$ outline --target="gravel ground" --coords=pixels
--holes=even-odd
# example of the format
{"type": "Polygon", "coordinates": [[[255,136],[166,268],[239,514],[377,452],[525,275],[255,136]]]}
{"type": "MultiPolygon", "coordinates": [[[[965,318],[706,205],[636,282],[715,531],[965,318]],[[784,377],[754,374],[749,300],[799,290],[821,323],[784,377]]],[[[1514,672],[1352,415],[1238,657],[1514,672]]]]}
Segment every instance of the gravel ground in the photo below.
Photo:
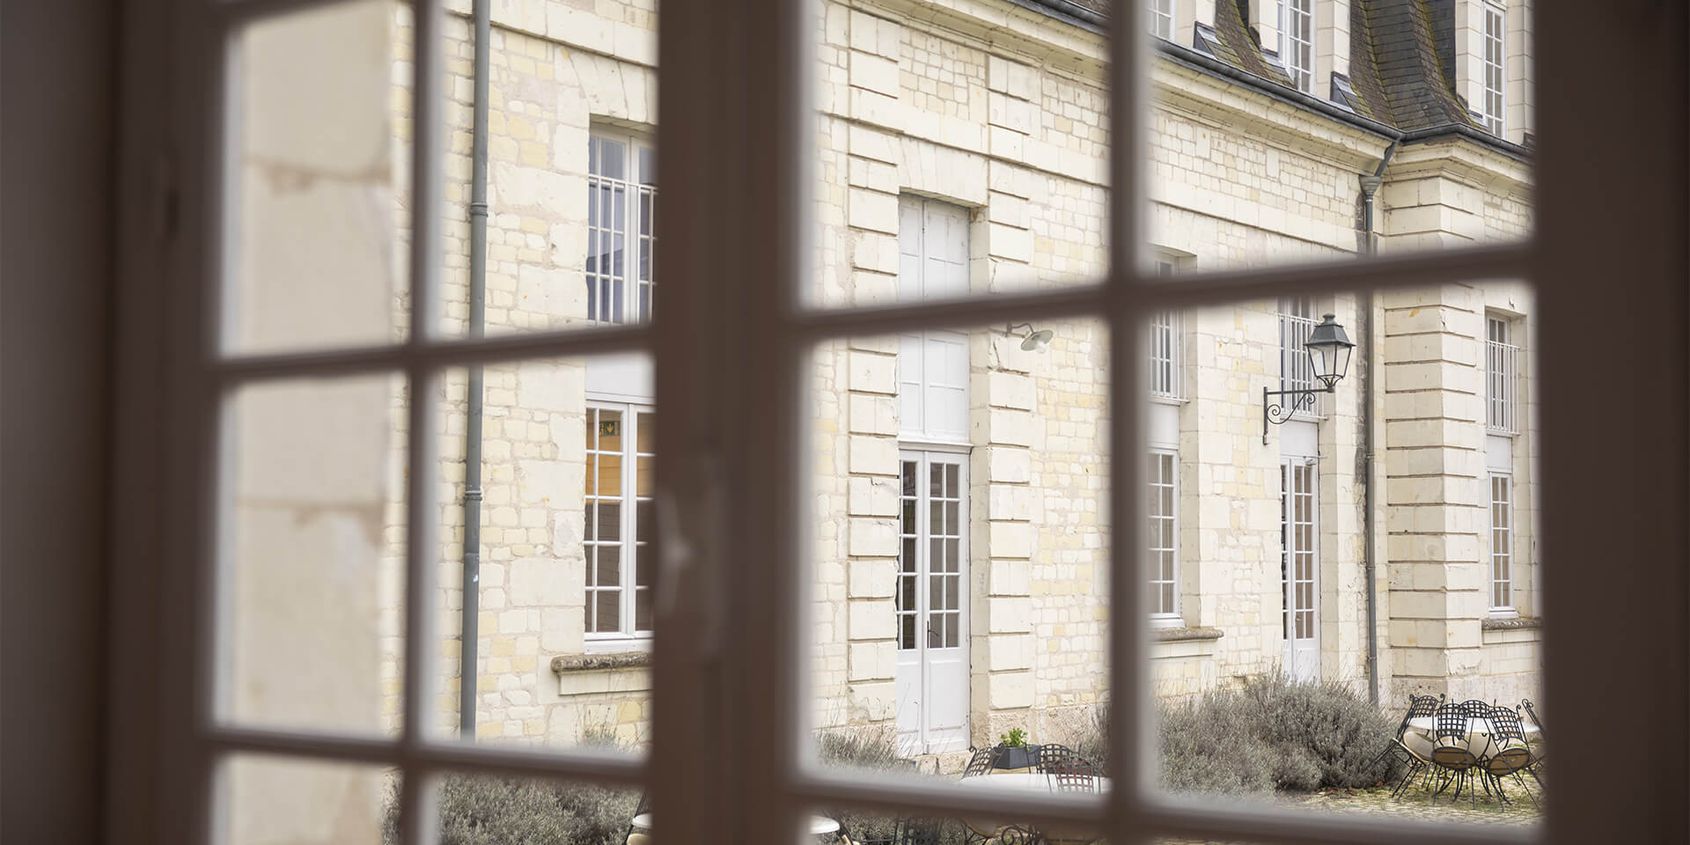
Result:
{"type": "MultiPolygon", "coordinates": [[[[1504,803],[1480,790],[1476,800],[1470,801],[1465,792],[1459,802],[1451,801],[1449,791],[1433,800],[1431,792],[1412,785],[1400,798],[1392,799],[1389,787],[1355,790],[1328,790],[1304,795],[1280,794],[1271,800],[1293,810],[1421,818],[1432,821],[1469,824],[1525,826],[1538,823],[1542,812],[1530,796],[1538,793],[1535,782],[1526,789],[1510,781],[1505,788],[1512,803],[1504,803]]],[[[1165,839],[1158,841],[1158,845],[1244,845],[1248,844],[1165,839]]]]}

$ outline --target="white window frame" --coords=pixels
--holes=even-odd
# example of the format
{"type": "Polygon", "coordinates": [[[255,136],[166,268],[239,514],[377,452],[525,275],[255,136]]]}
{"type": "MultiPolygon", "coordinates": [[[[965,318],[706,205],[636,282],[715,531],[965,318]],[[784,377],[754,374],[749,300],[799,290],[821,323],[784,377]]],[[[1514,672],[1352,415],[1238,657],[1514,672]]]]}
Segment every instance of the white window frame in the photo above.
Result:
{"type": "Polygon", "coordinates": [[[1480,101],[1473,109],[1486,130],[1498,137],[1506,137],[1507,87],[1507,8],[1501,0],[1480,0],[1482,20],[1482,28],[1480,32],[1479,79],[1480,101]]]}
{"type": "Polygon", "coordinates": [[[1183,315],[1172,310],[1154,312],[1150,317],[1147,335],[1149,374],[1148,379],[1149,393],[1153,398],[1176,401],[1183,399],[1183,315]]]}
{"type": "Polygon", "coordinates": [[[1494,434],[1517,435],[1520,430],[1519,396],[1521,347],[1513,342],[1514,321],[1494,313],[1487,313],[1485,320],[1486,329],[1483,366],[1487,431],[1494,434]]]}
{"type": "Polygon", "coordinates": [[[1156,538],[1147,536],[1146,548],[1149,559],[1149,583],[1152,594],[1149,604],[1151,624],[1160,627],[1176,627],[1184,624],[1182,608],[1182,592],[1180,587],[1179,496],[1180,461],[1176,450],[1152,447],[1148,452],[1149,463],[1158,466],[1154,472],[1147,472],[1146,484],[1147,508],[1147,522],[1161,522],[1167,526],[1169,543],[1166,547],[1156,545],[1156,538]],[[1169,490],[1171,505],[1167,513],[1160,513],[1154,498],[1161,489],[1169,490]],[[1169,555],[1169,571],[1161,571],[1161,553],[1169,555]],[[1163,604],[1164,588],[1171,589],[1171,601],[1163,604]]]}
{"type": "Polygon", "coordinates": [[[1488,490],[1487,545],[1489,560],[1488,598],[1491,614],[1501,616],[1516,616],[1516,604],[1514,598],[1514,578],[1517,546],[1514,527],[1516,508],[1513,478],[1511,473],[1492,470],[1488,473],[1488,490]],[[1498,498],[1499,487],[1504,495],[1498,498]],[[1498,601],[1500,595],[1504,600],[1498,601]]]}
{"type": "MultiPolygon", "coordinates": [[[[1318,391],[1312,363],[1307,352],[1306,341],[1317,322],[1314,315],[1318,311],[1313,297],[1294,296],[1279,298],[1276,315],[1278,330],[1279,390],[1318,391]]],[[[1321,416],[1323,408],[1323,394],[1317,392],[1306,407],[1299,407],[1292,412],[1291,419],[1315,420],[1321,416]]],[[[1287,397],[1288,402],[1297,397],[1287,397]]]]}
{"type": "Polygon", "coordinates": [[[595,125],[589,133],[587,172],[588,201],[587,250],[583,266],[583,278],[587,288],[588,321],[601,324],[647,323],[652,319],[655,303],[655,228],[641,219],[648,204],[655,213],[656,192],[655,175],[647,165],[655,150],[646,133],[595,125]],[[594,225],[595,220],[620,225],[624,243],[620,273],[593,266],[597,239],[618,234],[616,228],[594,225]],[[599,143],[610,142],[622,145],[622,179],[610,177],[599,173],[599,143]],[[604,194],[620,191],[624,194],[622,214],[600,215],[604,194]],[[607,305],[605,298],[611,294],[620,298],[607,305]]]}
{"type": "MultiPolygon", "coordinates": [[[[766,518],[803,501],[796,454],[804,352],[818,340],[932,324],[996,324],[1008,317],[1105,316],[1119,342],[1110,347],[1112,403],[1128,409],[1144,397],[1137,328],[1152,309],[1206,307],[1302,291],[1401,289],[1490,278],[1530,278],[1538,285],[1546,398],[1538,413],[1548,442],[1569,442],[1613,423],[1615,408],[1583,397],[1593,383],[1645,396],[1664,380],[1682,385],[1682,187],[1659,177],[1683,159],[1684,80],[1671,50],[1621,48],[1682,30],[1681,6],[1656,3],[1624,16],[1592,4],[1547,4],[1537,24],[1550,98],[1543,103],[1535,173],[1544,184],[1528,241],[1401,253],[1374,261],[1271,265],[1160,287],[1142,270],[1143,245],[1131,237],[1112,238],[1106,280],[1093,290],[1055,289],[869,312],[809,313],[795,308],[793,289],[808,267],[800,200],[809,185],[811,17],[790,4],[753,0],[665,7],[664,68],[665,130],[690,141],[660,151],[671,179],[665,258],[692,276],[665,295],[676,331],[560,329],[514,339],[443,339],[434,335],[442,195],[442,1],[418,0],[414,76],[409,339],[390,346],[224,358],[209,340],[222,268],[215,232],[222,211],[227,39],[247,20],[304,9],[312,0],[181,4],[164,16],[123,15],[124,31],[123,112],[147,130],[124,133],[115,162],[122,191],[116,340],[113,582],[108,662],[126,681],[124,707],[110,721],[126,738],[103,749],[111,782],[153,787],[112,790],[105,826],[145,845],[210,842],[221,762],[238,753],[401,768],[400,821],[404,845],[429,842],[428,784],[445,771],[584,779],[650,789],[670,824],[702,844],[789,840],[812,805],[835,799],[894,812],[1013,814],[1034,823],[1089,823],[1112,840],[1154,835],[1273,842],[1528,843],[1540,833],[1379,817],[1308,814],[1220,801],[1189,802],[1157,794],[1137,766],[1121,766],[1107,796],[969,795],[951,785],[822,775],[803,767],[800,583],[790,574],[802,552],[800,521],[766,518]],[[206,528],[217,400],[242,385],[273,378],[396,369],[424,389],[449,365],[654,349],[667,423],[660,436],[659,493],[673,497],[673,570],[660,583],[653,762],[589,753],[546,754],[439,742],[421,729],[434,703],[429,638],[406,638],[405,727],[398,740],[279,732],[209,722],[213,588],[206,528]],[[1589,279],[1613,288],[1605,320],[1588,319],[1589,279]],[[1591,101],[1635,118],[1622,128],[1582,113],[1591,101]],[[723,536],[756,532],[766,542],[729,551],[723,536]],[[745,32],[728,50],[694,33],[745,32]],[[1593,75],[1579,58],[1596,48],[1607,72],[1593,75]],[[1611,86],[1612,78],[1657,80],[1657,86],[1611,86]]],[[[1627,606],[1621,617],[1550,640],[1543,659],[1563,757],[1597,757],[1612,739],[1599,725],[1617,697],[1666,713],[1684,713],[1685,646],[1658,632],[1683,629],[1684,479],[1659,467],[1683,455],[1683,416],[1672,406],[1624,416],[1632,435],[1595,450],[1546,450],[1545,522],[1556,525],[1556,555],[1565,560],[1624,560],[1575,590],[1545,592],[1548,619],[1575,619],[1590,606],[1627,606]]],[[[1662,751],[1627,767],[1565,767],[1555,787],[1612,813],[1553,813],[1541,837],[1552,843],[1682,840],[1683,743],[1684,725],[1663,719],[1662,751]]],[[[1111,232],[1138,232],[1143,219],[1141,45],[1131,37],[1109,40],[1111,232]]],[[[1143,625],[1116,614],[1109,627],[1112,743],[1121,760],[1148,748],[1143,625]]],[[[1111,428],[1111,571],[1138,571],[1141,421],[1123,412],[1111,428]]],[[[407,479],[406,630],[429,632],[436,556],[428,473],[407,479]]],[[[431,413],[419,402],[409,414],[412,466],[431,465],[431,413]]],[[[1111,605],[1134,606],[1143,587],[1139,578],[1109,578],[1111,605]]],[[[86,329],[85,308],[39,318],[86,329]]],[[[54,655],[84,656],[73,644],[43,643],[54,655]]],[[[1141,17],[1114,15],[1136,34],[1141,17]]]]}
{"type": "MultiPolygon", "coordinates": [[[[618,549],[619,587],[607,588],[591,586],[596,577],[592,561],[587,562],[584,575],[587,606],[584,615],[584,635],[589,652],[607,650],[616,645],[635,646],[652,638],[652,628],[639,629],[637,617],[638,594],[650,589],[637,583],[638,548],[649,545],[649,540],[639,540],[639,503],[652,501],[651,497],[638,495],[638,463],[641,458],[655,459],[655,453],[639,451],[639,416],[656,414],[651,405],[590,399],[586,408],[596,411],[620,412],[623,426],[622,441],[621,496],[620,539],[617,544],[618,549]],[[613,588],[620,592],[618,629],[614,631],[594,631],[597,592],[613,588]]],[[[583,547],[600,544],[597,540],[586,540],[584,531],[583,547]]],[[[593,457],[603,452],[589,451],[586,455],[593,457]]],[[[654,555],[648,565],[657,566],[654,555]]]]}
{"type": "Polygon", "coordinates": [[[1279,57],[1294,86],[1305,93],[1314,93],[1315,71],[1314,38],[1314,0],[1279,0],[1279,57]],[[1298,60],[1299,55],[1306,56],[1306,63],[1298,60]]]}
{"type": "Polygon", "coordinates": [[[1175,0],[1146,0],[1147,28],[1151,35],[1164,40],[1173,40],[1175,31],[1175,0]]]}

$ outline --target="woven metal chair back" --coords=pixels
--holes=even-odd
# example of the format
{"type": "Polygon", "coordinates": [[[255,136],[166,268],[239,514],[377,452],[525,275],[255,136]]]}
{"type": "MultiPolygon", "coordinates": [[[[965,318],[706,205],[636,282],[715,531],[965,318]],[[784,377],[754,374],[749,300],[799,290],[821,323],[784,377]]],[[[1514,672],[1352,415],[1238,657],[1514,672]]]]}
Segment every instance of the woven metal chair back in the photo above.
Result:
{"type": "Polygon", "coordinates": [[[1073,792],[1094,793],[1098,791],[1097,775],[1095,769],[1088,763],[1076,757],[1059,765],[1049,773],[1053,780],[1057,792],[1073,792]]]}
{"type": "Polygon", "coordinates": [[[897,824],[897,832],[894,841],[896,845],[940,845],[940,823],[933,819],[900,819],[897,824]]]}
{"type": "Polygon", "coordinates": [[[1404,736],[1410,725],[1411,719],[1433,717],[1441,701],[1436,697],[1428,695],[1424,696],[1411,696],[1409,706],[1404,715],[1397,732],[1397,736],[1399,740],[1404,736]]]}
{"type": "Polygon", "coordinates": [[[1435,746],[1432,753],[1433,762],[1446,768],[1459,771],[1472,767],[1478,760],[1468,747],[1470,722],[1465,705],[1445,705],[1438,708],[1434,716],[1435,732],[1435,746]]]}
{"type": "Polygon", "coordinates": [[[1057,744],[1045,744],[1040,747],[1037,763],[1037,770],[1041,773],[1051,774],[1076,759],[1076,754],[1071,748],[1057,744]]]}
{"type": "Polygon", "coordinates": [[[975,750],[964,770],[962,777],[967,778],[984,775],[991,771],[994,748],[987,747],[975,750]]]}
{"type": "Polygon", "coordinates": [[[1499,777],[1516,772],[1531,764],[1533,756],[1526,740],[1519,714],[1516,710],[1504,707],[1496,707],[1491,710],[1489,719],[1491,730],[1491,753],[1484,763],[1486,770],[1499,777]]]}

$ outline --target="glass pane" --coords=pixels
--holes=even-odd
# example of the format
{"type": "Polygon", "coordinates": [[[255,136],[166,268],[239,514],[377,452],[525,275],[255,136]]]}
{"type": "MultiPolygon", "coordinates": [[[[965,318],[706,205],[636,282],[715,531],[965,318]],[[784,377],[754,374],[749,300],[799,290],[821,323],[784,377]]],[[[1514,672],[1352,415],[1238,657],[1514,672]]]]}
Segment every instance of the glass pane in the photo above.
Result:
{"type": "Polygon", "coordinates": [[[1184,402],[1171,404],[1146,397],[1146,452],[1171,452],[1167,495],[1154,483],[1159,461],[1152,460],[1147,519],[1171,502],[1168,534],[1152,530],[1147,555],[1153,608],[1173,614],[1146,620],[1148,677],[1158,718],[1149,745],[1162,789],[1313,811],[1376,812],[1440,822],[1537,823],[1539,783],[1525,768],[1543,750],[1526,735],[1493,741],[1492,707],[1511,713],[1542,701],[1542,641],[1537,617],[1543,561],[1522,552],[1534,546],[1538,435],[1527,413],[1512,448],[1491,448],[1482,391],[1488,311],[1514,313],[1522,323],[1522,396],[1532,396],[1533,291],[1521,281],[1316,296],[1304,303],[1267,298],[1188,310],[1183,316],[1190,348],[1184,402]],[[1276,415],[1267,405],[1284,389],[1283,315],[1331,313],[1357,345],[1345,374],[1309,413],[1276,415]],[[1435,762],[1430,709],[1405,728],[1411,696],[1429,696],[1431,704],[1477,702],[1488,714],[1461,731],[1474,763],[1501,777],[1497,780],[1463,780],[1460,813],[1442,813],[1454,791],[1454,752],[1435,762]],[[1494,483],[1506,471],[1513,476],[1513,542],[1492,530],[1494,483]],[[1498,542],[1521,553],[1497,557],[1498,542]]]}
{"type": "Polygon", "coordinates": [[[641,473],[629,472],[627,451],[637,442],[653,447],[657,412],[652,408],[649,361],[624,355],[543,359],[483,366],[481,373],[481,438],[475,445],[480,503],[466,496],[470,372],[450,372],[440,469],[444,479],[442,539],[449,552],[441,568],[440,667],[442,692],[430,731],[547,748],[574,748],[598,732],[642,739],[648,733],[649,669],[658,527],[651,473],[659,456],[633,457],[641,473]],[[468,516],[478,525],[478,578],[470,581],[475,614],[464,614],[464,524],[468,516]],[[462,704],[462,677],[474,677],[473,714],[462,704]],[[642,487],[623,482],[643,475],[642,487]]]}
{"type": "MultiPolygon", "coordinates": [[[[440,778],[434,785],[438,811],[439,842],[443,845],[498,845],[520,843],[569,845],[599,843],[624,843],[632,832],[649,836],[657,819],[640,790],[583,782],[506,778],[494,776],[453,773],[440,778]]],[[[584,738],[585,745],[607,748],[627,748],[645,739],[631,732],[599,732],[584,738]]]]}
{"type": "Polygon", "coordinates": [[[1184,272],[1229,271],[1286,264],[1342,261],[1371,254],[1397,254],[1523,240],[1534,230],[1535,65],[1529,11],[1511,3],[1505,39],[1486,39],[1484,4],[1392,4],[1392,9],[1361,12],[1358,4],[1310,3],[1308,12],[1271,1],[1185,4],[1170,41],[1215,60],[1202,68],[1189,66],[1178,51],[1151,50],[1145,67],[1152,80],[1144,134],[1148,245],[1184,272]],[[1482,158],[1482,173],[1456,174],[1456,161],[1482,158]]]}
{"type": "Polygon", "coordinates": [[[225,406],[222,450],[226,468],[220,498],[219,578],[221,578],[218,718],[239,724],[363,733],[398,731],[405,520],[403,476],[407,391],[398,377],[365,376],[345,379],[271,382],[240,389],[225,406]]]}
{"type": "Polygon", "coordinates": [[[454,6],[445,29],[447,120],[452,142],[443,159],[446,222],[441,331],[450,336],[591,328],[649,321],[655,304],[654,215],[659,197],[653,143],[656,133],[657,5],[649,0],[602,5],[551,0],[525,4],[496,4],[492,11],[486,176],[486,266],[479,286],[472,283],[473,219],[474,35],[465,6],[454,6]],[[483,291],[479,325],[472,326],[471,295],[478,287],[483,291]]]}
{"type": "Polygon", "coordinates": [[[399,774],[376,767],[276,757],[238,756],[225,761],[220,770],[224,806],[217,816],[222,831],[213,838],[231,845],[383,845],[396,841],[399,774]]]}
{"type": "Polygon", "coordinates": [[[1107,456],[1108,336],[1096,321],[1041,322],[1052,342],[1040,352],[999,326],[954,330],[961,354],[950,363],[959,394],[928,393],[899,379],[903,336],[853,337],[812,348],[809,475],[815,487],[796,518],[815,527],[807,589],[813,600],[807,670],[815,703],[807,708],[819,743],[850,740],[871,750],[822,757],[821,765],[863,764],[880,759],[924,776],[959,782],[974,748],[989,749],[1013,729],[1030,744],[1085,746],[1095,755],[1103,740],[1092,728],[1108,694],[1108,569],[1107,456]],[[939,448],[921,424],[954,413],[960,424],[939,448]]]}
{"type": "Polygon", "coordinates": [[[405,205],[398,201],[394,177],[402,168],[401,129],[392,112],[394,71],[409,65],[396,60],[396,5],[388,0],[362,0],[253,22],[235,40],[234,80],[231,85],[232,143],[226,225],[223,348],[241,353],[379,343],[403,338],[405,273],[399,239],[405,205]]]}
{"type": "Polygon", "coordinates": [[[863,9],[828,3],[817,16],[815,242],[813,283],[800,293],[806,305],[829,308],[987,295],[998,292],[1096,284],[1106,270],[1108,132],[1105,45],[1094,29],[1050,5],[1024,7],[1034,17],[981,15],[964,26],[932,27],[921,10],[863,9]]]}

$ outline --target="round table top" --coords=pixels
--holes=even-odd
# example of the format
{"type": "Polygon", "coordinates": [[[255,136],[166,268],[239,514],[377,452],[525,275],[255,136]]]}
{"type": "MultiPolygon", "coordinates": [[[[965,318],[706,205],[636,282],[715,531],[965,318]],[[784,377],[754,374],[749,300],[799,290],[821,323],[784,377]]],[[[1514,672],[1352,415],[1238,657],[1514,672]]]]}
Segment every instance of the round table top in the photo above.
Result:
{"type": "MultiPolygon", "coordinates": [[[[823,816],[813,815],[809,817],[810,835],[821,836],[837,833],[840,829],[839,821],[823,816]]],[[[631,824],[638,831],[652,831],[652,813],[642,813],[633,817],[631,824]]]]}
{"type": "MultiPolygon", "coordinates": [[[[1432,716],[1425,716],[1408,719],[1408,727],[1413,730],[1430,733],[1436,730],[1436,718],[1432,716]]],[[[1488,734],[1491,730],[1489,719],[1485,717],[1468,717],[1468,732],[1488,734]]],[[[1522,721],[1523,733],[1529,738],[1535,734],[1540,733],[1540,728],[1535,724],[1522,721]]]]}

